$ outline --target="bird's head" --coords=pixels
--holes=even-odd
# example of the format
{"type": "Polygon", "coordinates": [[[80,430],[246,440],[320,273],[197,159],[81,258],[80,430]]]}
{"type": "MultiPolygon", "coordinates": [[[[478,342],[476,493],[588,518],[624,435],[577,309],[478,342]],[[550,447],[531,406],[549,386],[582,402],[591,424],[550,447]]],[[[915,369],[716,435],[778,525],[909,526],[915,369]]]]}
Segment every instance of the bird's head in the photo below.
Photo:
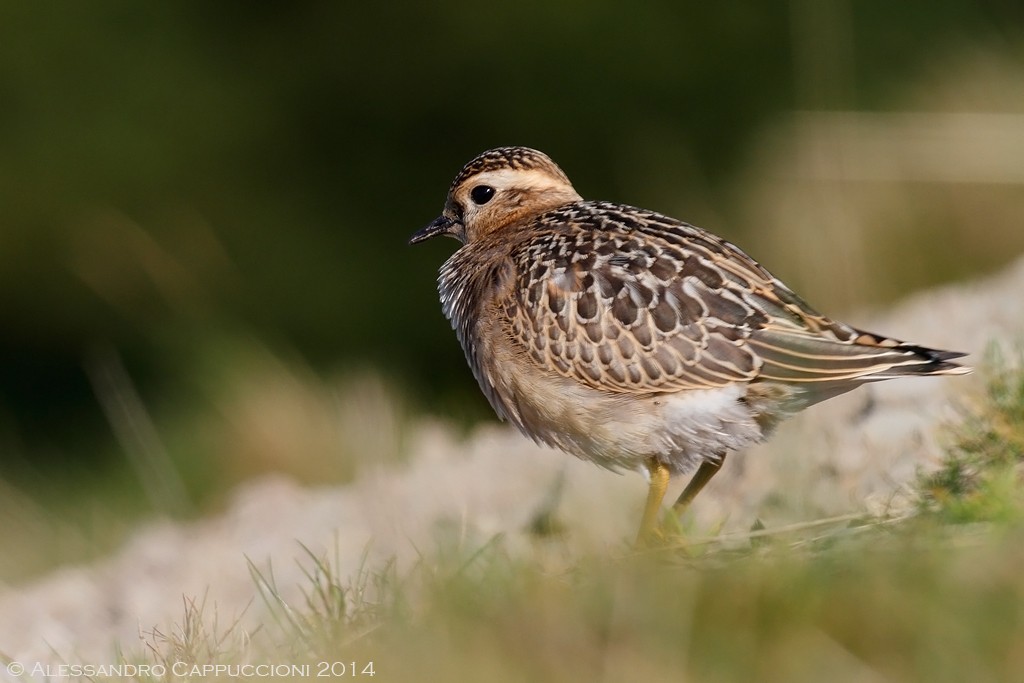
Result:
{"type": "Polygon", "coordinates": [[[546,155],[536,150],[524,147],[501,147],[482,153],[464,166],[451,185],[443,212],[439,217],[411,237],[410,244],[417,243],[439,235],[448,235],[464,243],[471,242],[531,216],[581,199],[562,170],[546,155]]]}

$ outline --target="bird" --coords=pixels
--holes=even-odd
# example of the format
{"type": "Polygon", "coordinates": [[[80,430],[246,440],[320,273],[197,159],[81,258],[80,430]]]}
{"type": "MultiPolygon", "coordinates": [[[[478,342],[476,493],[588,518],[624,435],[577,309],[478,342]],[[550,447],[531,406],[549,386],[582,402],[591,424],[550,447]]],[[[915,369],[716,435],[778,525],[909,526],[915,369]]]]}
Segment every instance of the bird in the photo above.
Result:
{"type": "Polygon", "coordinates": [[[739,247],[701,228],[656,212],[619,203],[583,200],[561,168],[548,155],[524,146],[489,149],[466,163],[451,183],[441,215],[409,238],[410,245],[443,235],[462,243],[439,270],[438,287],[443,312],[450,322],[478,384],[496,414],[530,438],[614,471],[635,470],[647,476],[648,492],[635,542],[644,545],[664,538],[660,512],[671,477],[695,472],[671,509],[680,516],[721,467],[727,455],[766,439],[780,421],[807,407],[872,382],[902,377],[967,374],[970,368],[951,361],[967,354],[930,348],[858,329],[820,314],[739,247]]]}

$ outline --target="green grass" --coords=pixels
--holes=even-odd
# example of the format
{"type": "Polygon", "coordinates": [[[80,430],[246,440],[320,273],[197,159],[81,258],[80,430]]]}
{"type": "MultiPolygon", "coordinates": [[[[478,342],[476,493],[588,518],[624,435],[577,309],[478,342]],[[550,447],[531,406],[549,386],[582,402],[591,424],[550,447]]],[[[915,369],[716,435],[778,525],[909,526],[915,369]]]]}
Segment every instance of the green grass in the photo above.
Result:
{"type": "Polygon", "coordinates": [[[400,574],[391,566],[379,572],[362,572],[352,584],[333,574],[328,559],[309,555],[306,599],[300,604],[285,603],[267,570],[252,573],[265,607],[274,615],[257,633],[240,633],[234,625],[220,635],[204,629],[195,604],[190,602],[180,631],[152,644],[154,661],[211,663],[284,662],[314,665],[322,661],[372,663],[376,680],[579,681],[786,681],[869,680],[988,681],[1015,680],[1024,665],[1024,577],[1024,530],[1019,526],[951,527],[931,516],[895,524],[835,528],[815,539],[765,535],[761,544],[743,549],[708,548],[697,556],[675,550],[576,559],[568,566],[509,556],[500,538],[478,549],[448,549],[446,555],[400,574]]]}
{"type": "Polygon", "coordinates": [[[939,470],[923,477],[920,483],[924,508],[952,522],[999,520],[1014,521],[1024,517],[1024,499],[1021,482],[1024,471],[1024,350],[1018,350],[1015,362],[1008,361],[996,346],[987,353],[984,365],[985,393],[975,406],[967,411],[961,423],[950,429],[947,456],[939,470]]]}

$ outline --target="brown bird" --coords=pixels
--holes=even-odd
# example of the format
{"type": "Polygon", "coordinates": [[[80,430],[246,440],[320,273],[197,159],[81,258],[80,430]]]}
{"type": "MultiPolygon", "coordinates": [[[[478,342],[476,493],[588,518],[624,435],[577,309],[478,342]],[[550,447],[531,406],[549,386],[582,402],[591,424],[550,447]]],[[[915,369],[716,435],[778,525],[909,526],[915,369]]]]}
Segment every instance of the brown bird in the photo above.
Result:
{"type": "Polygon", "coordinates": [[[780,420],[806,407],[868,383],[897,377],[965,374],[971,370],[950,361],[966,354],[929,348],[866,332],[822,316],[737,246],[699,228],[655,212],[614,203],[582,200],[563,171],[545,154],[522,146],[485,151],[462,168],[450,188],[442,215],[411,237],[410,244],[447,234],[463,243],[440,269],[439,289],[443,312],[451,322],[480,387],[499,417],[510,421],[526,436],[613,470],[637,470],[648,473],[649,490],[637,540],[656,536],[661,504],[671,476],[698,469],[673,507],[682,512],[722,465],[726,454],[764,439],[780,420]]]}

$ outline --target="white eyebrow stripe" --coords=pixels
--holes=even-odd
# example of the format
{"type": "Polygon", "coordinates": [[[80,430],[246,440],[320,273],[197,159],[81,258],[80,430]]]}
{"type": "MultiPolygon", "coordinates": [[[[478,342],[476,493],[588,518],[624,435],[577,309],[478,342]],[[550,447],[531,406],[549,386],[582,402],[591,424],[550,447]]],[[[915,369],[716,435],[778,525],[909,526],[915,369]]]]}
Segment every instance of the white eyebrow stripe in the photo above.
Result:
{"type": "Polygon", "coordinates": [[[548,172],[538,169],[519,170],[515,169],[502,169],[482,172],[466,180],[465,186],[471,187],[482,184],[494,186],[499,189],[506,189],[512,187],[520,189],[571,188],[571,184],[565,180],[552,175],[548,172]]]}

